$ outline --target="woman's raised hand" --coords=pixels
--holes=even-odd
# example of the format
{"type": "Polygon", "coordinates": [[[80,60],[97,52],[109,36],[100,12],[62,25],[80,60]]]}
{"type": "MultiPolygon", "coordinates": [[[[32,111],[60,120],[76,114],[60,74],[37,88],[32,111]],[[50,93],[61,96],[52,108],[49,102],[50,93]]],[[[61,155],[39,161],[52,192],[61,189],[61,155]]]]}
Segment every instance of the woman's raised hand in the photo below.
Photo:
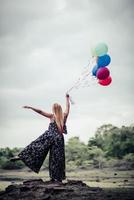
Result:
{"type": "Polygon", "coordinates": [[[69,98],[70,97],[68,93],[66,93],[66,97],[69,98]]]}
{"type": "Polygon", "coordinates": [[[23,106],[23,108],[30,109],[32,108],[29,106],[23,106]]]}
{"type": "Polygon", "coordinates": [[[71,104],[76,104],[74,102],[68,93],[66,93],[66,99],[68,103],[70,100],[71,104]]]}

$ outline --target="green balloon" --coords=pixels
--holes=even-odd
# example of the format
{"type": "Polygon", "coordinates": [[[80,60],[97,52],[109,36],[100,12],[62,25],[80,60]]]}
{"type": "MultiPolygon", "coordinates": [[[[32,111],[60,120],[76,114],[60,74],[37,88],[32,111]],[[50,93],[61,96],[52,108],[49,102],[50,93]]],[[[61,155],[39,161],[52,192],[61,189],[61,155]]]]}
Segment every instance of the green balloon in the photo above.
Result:
{"type": "Polygon", "coordinates": [[[97,44],[94,50],[94,51],[97,56],[103,56],[103,55],[107,54],[108,50],[108,46],[104,43],[100,43],[98,44],[97,44]]]}
{"type": "Polygon", "coordinates": [[[91,55],[93,56],[97,56],[96,51],[95,53],[95,48],[92,47],[91,50],[91,55]]]}

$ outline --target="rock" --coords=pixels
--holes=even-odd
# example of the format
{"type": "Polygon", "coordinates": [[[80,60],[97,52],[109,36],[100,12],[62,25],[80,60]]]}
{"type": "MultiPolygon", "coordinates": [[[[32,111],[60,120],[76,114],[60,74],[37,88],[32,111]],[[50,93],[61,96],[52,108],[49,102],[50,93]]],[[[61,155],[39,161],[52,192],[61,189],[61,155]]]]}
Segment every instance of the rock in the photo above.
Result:
{"type": "Polygon", "coordinates": [[[23,184],[13,185],[8,186],[5,190],[5,191],[0,192],[0,200],[109,200],[107,199],[114,200],[125,200],[130,199],[128,200],[133,200],[134,193],[134,189],[132,188],[128,190],[123,189],[117,190],[112,188],[108,189],[102,189],[98,187],[90,187],[84,183],[80,180],[66,180],[68,181],[62,184],[46,181],[45,182],[41,179],[33,179],[25,181],[24,180],[23,184]]]}
{"type": "Polygon", "coordinates": [[[24,185],[29,184],[27,185],[32,185],[35,184],[33,185],[38,184],[43,184],[44,183],[42,179],[30,179],[28,180],[23,182],[24,185]]]}
{"type": "Polygon", "coordinates": [[[6,188],[6,192],[11,192],[17,189],[18,185],[10,185],[6,188]]]}
{"type": "Polygon", "coordinates": [[[82,186],[86,186],[86,184],[79,180],[67,180],[69,185],[77,185],[75,184],[82,186]]]}
{"type": "Polygon", "coordinates": [[[102,191],[98,188],[91,188],[81,181],[79,179],[78,181],[74,180],[69,180],[65,183],[59,184],[59,183],[47,181],[45,182],[41,179],[34,179],[32,180],[28,180],[23,182],[23,184],[15,185],[11,185],[6,188],[5,191],[0,193],[0,200],[15,200],[19,199],[24,200],[57,200],[55,199],[66,200],[70,199],[73,200],[88,200],[89,196],[96,195],[102,191]]]}

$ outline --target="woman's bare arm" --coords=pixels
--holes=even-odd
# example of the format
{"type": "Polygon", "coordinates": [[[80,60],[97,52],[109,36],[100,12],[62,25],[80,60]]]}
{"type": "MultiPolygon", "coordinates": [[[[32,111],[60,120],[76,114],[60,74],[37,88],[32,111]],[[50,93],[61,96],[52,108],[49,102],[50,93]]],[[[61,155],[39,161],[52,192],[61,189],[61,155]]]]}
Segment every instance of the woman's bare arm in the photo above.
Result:
{"type": "Polygon", "coordinates": [[[34,108],[29,106],[25,106],[22,108],[30,109],[38,113],[39,114],[40,114],[48,118],[52,118],[53,114],[45,112],[39,109],[34,108]]]}
{"type": "Polygon", "coordinates": [[[69,113],[70,109],[70,105],[69,94],[66,94],[66,103],[65,116],[67,117],[69,113]]]}

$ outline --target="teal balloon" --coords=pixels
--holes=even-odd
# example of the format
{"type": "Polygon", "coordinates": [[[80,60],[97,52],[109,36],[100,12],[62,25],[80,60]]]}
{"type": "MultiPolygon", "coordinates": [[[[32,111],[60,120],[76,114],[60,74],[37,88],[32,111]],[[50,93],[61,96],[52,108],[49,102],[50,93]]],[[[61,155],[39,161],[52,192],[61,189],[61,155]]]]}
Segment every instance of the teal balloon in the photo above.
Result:
{"type": "Polygon", "coordinates": [[[98,57],[98,60],[97,61],[98,67],[104,67],[109,65],[111,61],[111,57],[107,54],[106,55],[98,57]]]}
{"type": "Polygon", "coordinates": [[[108,48],[107,44],[103,43],[98,43],[100,44],[97,44],[94,50],[94,51],[97,56],[102,56],[106,54],[107,54],[108,50],[108,48]]]}
{"type": "Polygon", "coordinates": [[[96,76],[97,72],[99,68],[98,65],[95,65],[92,70],[92,75],[95,76],[96,76]]]}

